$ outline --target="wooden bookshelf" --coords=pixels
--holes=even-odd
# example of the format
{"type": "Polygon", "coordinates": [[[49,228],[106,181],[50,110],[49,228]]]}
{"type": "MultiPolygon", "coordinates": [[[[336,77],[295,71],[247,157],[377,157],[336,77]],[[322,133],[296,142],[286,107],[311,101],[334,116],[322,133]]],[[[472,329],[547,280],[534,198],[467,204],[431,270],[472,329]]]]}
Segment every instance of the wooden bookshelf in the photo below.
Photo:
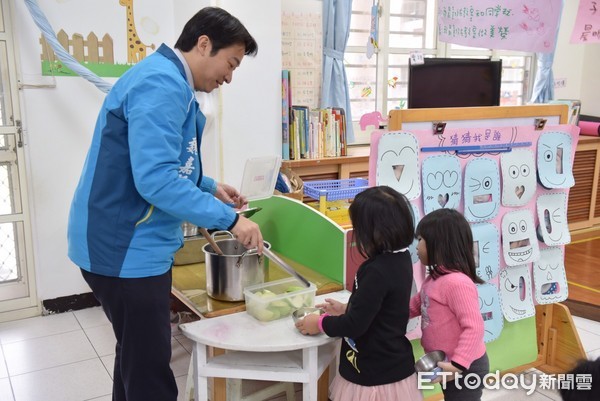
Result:
{"type": "Polygon", "coordinates": [[[349,155],[340,157],[331,157],[316,159],[282,160],[282,168],[289,168],[298,174],[303,181],[326,180],[336,179],[361,178],[368,178],[369,152],[369,146],[352,147],[348,149],[349,155]]]}

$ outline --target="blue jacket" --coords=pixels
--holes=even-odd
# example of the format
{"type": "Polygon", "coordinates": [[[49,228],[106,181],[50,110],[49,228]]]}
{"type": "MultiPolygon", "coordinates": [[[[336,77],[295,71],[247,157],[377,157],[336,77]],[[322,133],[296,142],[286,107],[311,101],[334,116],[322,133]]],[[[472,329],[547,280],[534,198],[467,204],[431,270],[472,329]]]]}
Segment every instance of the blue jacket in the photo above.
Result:
{"type": "Polygon", "coordinates": [[[68,228],[68,254],[70,259],[81,268],[100,275],[129,278],[161,275],[171,268],[174,254],[184,243],[180,224],[185,220],[206,228],[230,229],[237,221],[237,216],[233,210],[213,196],[216,189],[216,181],[202,175],[202,166],[199,153],[202,133],[206,119],[200,110],[193,91],[186,78],[184,68],[174,51],[163,44],[157,51],[133,67],[118,80],[106,97],[98,117],[92,141],[70,209],[68,228]]]}

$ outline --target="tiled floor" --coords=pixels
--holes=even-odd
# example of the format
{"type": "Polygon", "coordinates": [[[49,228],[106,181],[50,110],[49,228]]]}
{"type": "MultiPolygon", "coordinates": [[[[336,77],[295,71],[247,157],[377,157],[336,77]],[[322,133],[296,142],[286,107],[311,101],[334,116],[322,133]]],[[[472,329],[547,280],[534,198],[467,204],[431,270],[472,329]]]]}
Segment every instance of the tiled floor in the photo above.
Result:
{"type": "MultiPolygon", "coordinates": [[[[0,323],[0,401],[82,401],[86,400],[111,401],[111,378],[114,353],[114,340],[111,328],[103,312],[98,307],[83,310],[4,323],[0,323]]],[[[192,346],[191,341],[175,330],[172,340],[172,366],[180,391],[179,401],[183,398],[192,346]]],[[[600,357],[600,323],[580,318],[574,317],[587,356],[594,359],[600,357]]],[[[510,393],[511,401],[560,400],[558,394],[548,391],[537,391],[529,397],[522,391],[513,389],[510,393]]],[[[485,392],[484,399],[488,401],[504,399],[507,391],[495,390],[485,392]]],[[[297,399],[301,400],[300,392],[297,392],[297,399]]],[[[281,396],[277,401],[285,399],[281,396]]]]}

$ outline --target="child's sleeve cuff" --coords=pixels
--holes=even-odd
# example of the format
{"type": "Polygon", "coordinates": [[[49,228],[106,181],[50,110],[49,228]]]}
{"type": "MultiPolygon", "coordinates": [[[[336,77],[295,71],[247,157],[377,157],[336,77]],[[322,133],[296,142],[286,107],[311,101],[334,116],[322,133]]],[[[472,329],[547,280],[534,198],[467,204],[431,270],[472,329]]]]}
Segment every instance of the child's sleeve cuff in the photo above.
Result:
{"type": "Polygon", "coordinates": [[[325,317],[329,316],[329,314],[327,313],[323,313],[325,314],[320,315],[318,322],[318,327],[320,331],[320,332],[324,332],[323,325],[323,321],[325,317]]]}

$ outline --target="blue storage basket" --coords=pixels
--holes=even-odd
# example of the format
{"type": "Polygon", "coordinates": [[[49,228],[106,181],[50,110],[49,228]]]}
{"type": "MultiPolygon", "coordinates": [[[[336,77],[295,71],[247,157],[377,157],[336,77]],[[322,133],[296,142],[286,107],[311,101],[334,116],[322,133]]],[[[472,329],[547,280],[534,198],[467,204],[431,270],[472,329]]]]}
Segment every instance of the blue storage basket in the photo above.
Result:
{"type": "Polygon", "coordinates": [[[354,178],[350,179],[334,180],[312,181],[304,181],[304,194],[316,200],[320,200],[321,196],[326,196],[326,201],[331,201],[345,199],[352,199],[359,193],[368,188],[368,180],[360,178],[354,178]]]}

